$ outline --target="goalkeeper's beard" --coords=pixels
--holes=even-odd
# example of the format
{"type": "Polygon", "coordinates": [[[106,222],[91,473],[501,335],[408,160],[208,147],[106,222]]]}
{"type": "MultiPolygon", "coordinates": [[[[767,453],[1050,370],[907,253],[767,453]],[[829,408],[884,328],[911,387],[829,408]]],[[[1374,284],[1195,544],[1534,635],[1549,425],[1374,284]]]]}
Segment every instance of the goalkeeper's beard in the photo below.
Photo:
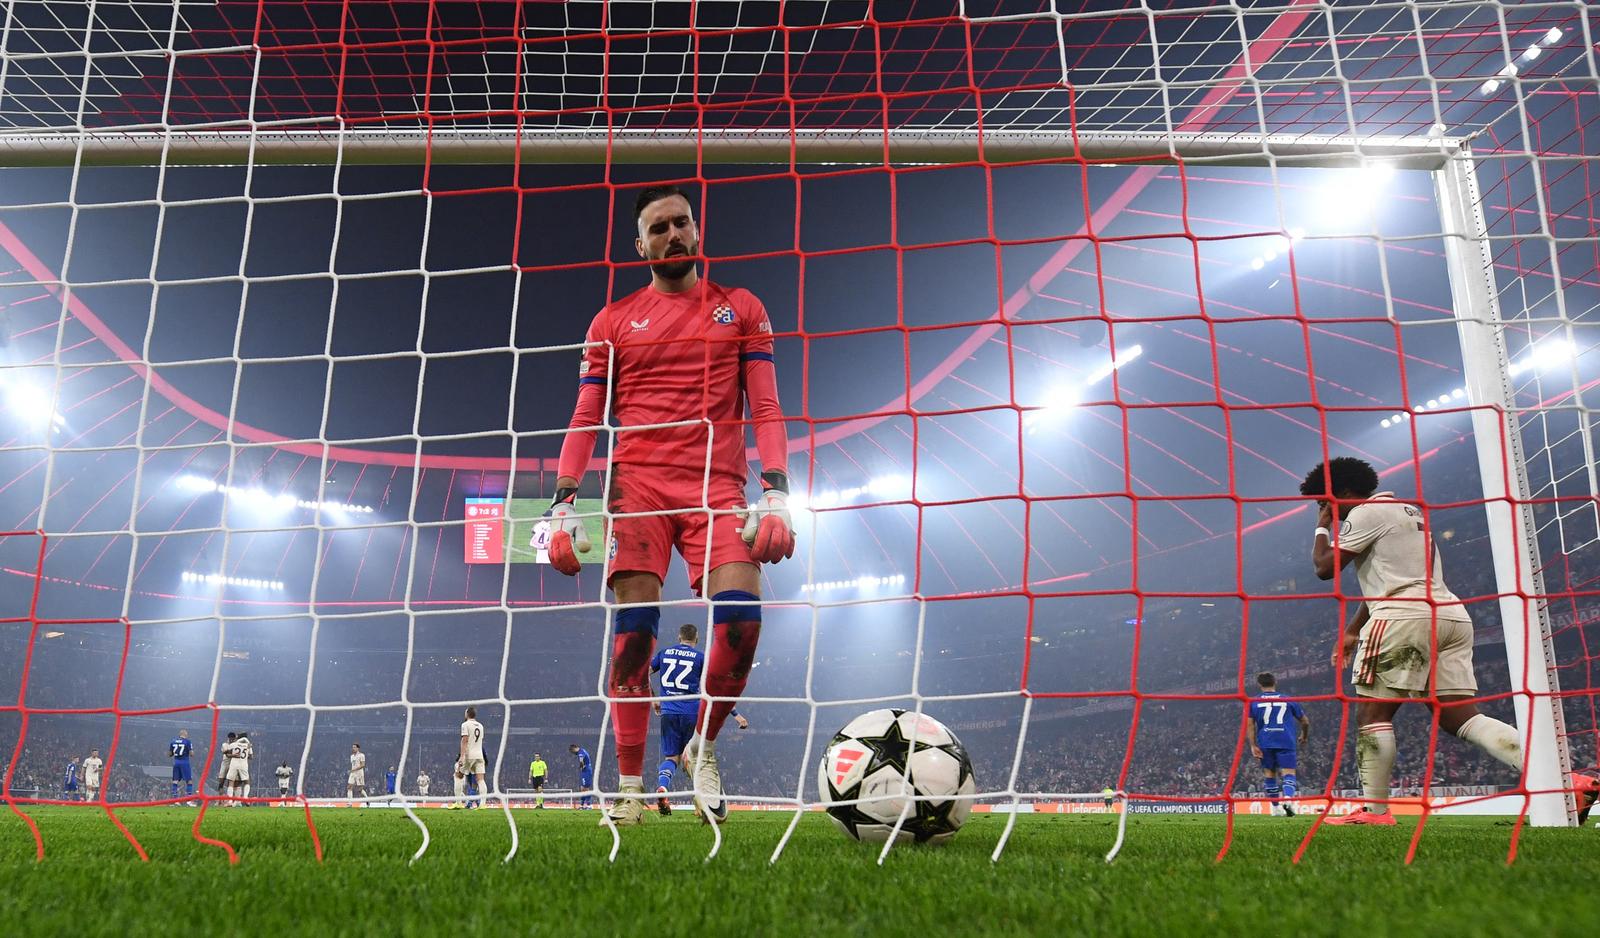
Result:
{"type": "Polygon", "coordinates": [[[685,254],[671,254],[655,261],[652,265],[652,269],[656,277],[668,281],[679,281],[686,277],[695,267],[695,261],[687,256],[696,253],[698,246],[693,250],[686,251],[685,254]]]}

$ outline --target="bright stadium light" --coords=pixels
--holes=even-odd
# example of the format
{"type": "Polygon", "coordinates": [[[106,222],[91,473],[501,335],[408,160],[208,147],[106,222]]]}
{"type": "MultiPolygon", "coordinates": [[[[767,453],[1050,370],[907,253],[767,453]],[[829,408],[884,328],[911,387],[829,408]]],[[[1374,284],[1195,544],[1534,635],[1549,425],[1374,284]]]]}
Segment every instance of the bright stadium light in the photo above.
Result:
{"type": "Polygon", "coordinates": [[[1532,370],[1542,371],[1567,362],[1572,358],[1573,350],[1570,342],[1564,339],[1556,338],[1537,344],[1520,360],[1511,364],[1508,369],[1509,374],[1514,377],[1532,370]]]}
{"type": "Polygon", "coordinates": [[[354,514],[372,514],[375,509],[370,506],[350,504],[329,500],[322,501],[299,499],[288,493],[271,493],[258,487],[242,487],[223,484],[192,474],[182,474],[175,480],[175,484],[181,489],[199,494],[216,493],[259,509],[281,512],[295,508],[323,512],[340,512],[354,514]]]}
{"type": "Polygon", "coordinates": [[[65,416],[52,409],[51,393],[24,379],[13,377],[5,381],[3,388],[6,408],[30,426],[42,427],[50,424],[57,430],[66,424],[65,416]]]}
{"type": "MultiPolygon", "coordinates": [[[[1445,393],[1441,394],[1422,403],[1414,406],[1413,411],[1422,412],[1426,410],[1435,410],[1442,406],[1465,398],[1466,392],[1464,388],[1457,388],[1445,393]]],[[[1411,414],[1407,412],[1397,412],[1380,421],[1380,426],[1384,428],[1398,427],[1404,420],[1410,419],[1411,414]]]]}
{"type": "Polygon", "coordinates": [[[822,581],[802,584],[800,588],[803,593],[853,589],[862,590],[904,585],[906,579],[903,573],[879,576],[865,575],[849,579],[822,581]]]}
{"type": "Polygon", "coordinates": [[[787,505],[793,511],[819,510],[837,507],[852,502],[865,496],[870,496],[872,500],[890,500],[907,498],[911,491],[911,478],[901,473],[874,477],[864,484],[840,489],[823,489],[809,495],[804,492],[791,492],[787,505]]]}
{"type": "Polygon", "coordinates": [[[1034,432],[1042,421],[1075,408],[1082,402],[1084,394],[1091,387],[1143,355],[1142,345],[1136,344],[1119,351],[1115,358],[1109,358],[1075,385],[1060,385],[1051,390],[1038,409],[1030,412],[1023,420],[1029,432],[1034,432]]]}
{"type": "Polygon", "coordinates": [[[1328,171],[1328,181],[1322,188],[1321,207],[1322,213],[1334,226],[1364,220],[1384,201],[1387,187],[1397,171],[1392,165],[1376,162],[1357,168],[1328,171]]]}
{"type": "Polygon", "coordinates": [[[285,587],[281,581],[260,578],[240,577],[214,573],[201,573],[193,571],[185,571],[180,578],[186,583],[215,586],[230,586],[277,591],[283,591],[285,587]]]}

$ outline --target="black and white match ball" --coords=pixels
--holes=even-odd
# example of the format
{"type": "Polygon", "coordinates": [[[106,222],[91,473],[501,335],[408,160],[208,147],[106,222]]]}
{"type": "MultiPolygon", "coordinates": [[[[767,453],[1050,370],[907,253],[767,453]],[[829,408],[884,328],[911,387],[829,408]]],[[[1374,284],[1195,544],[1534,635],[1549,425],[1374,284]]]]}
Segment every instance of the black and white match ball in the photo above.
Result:
{"type": "Polygon", "coordinates": [[[953,837],[969,816],[972,804],[969,796],[977,790],[971,760],[959,740],[946,726],[929,716],[901,709],[878,709],[855,718],[833,737],[822,756],[818,774],[819,795],[829,815],[844,833],[855,840],[885,842],[909,800],[911,804],[899,833],[899,840],[938,844],[953,837]]]}

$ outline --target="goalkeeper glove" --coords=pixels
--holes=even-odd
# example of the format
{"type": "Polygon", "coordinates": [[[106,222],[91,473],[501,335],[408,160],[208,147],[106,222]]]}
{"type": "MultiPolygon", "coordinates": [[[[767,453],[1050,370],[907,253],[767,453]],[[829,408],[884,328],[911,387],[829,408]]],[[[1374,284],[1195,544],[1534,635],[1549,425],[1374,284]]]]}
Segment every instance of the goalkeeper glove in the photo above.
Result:
{"type": "Polygon", "coordinates": [[[787,502],[787,474],[779,470],[763,471],[761,479],[763,491],[756,504],[747,508],[744,514],[743,540],[750,545],[752,559],[758,563],[775,563],[793,556],[795,548],[795,536],[787,502]]]}
{"type": "Polygon", "coordinates": [[[575,509],[576,487],[559,488],[550,507],[545,513],[545,517],[550,519],[551,533],[549,545],[549,555],[553,567],[562,574],[573,576],[579,572],[582,565],[575,552],[588,552],[591,547],[589,536],[575,509]]]}

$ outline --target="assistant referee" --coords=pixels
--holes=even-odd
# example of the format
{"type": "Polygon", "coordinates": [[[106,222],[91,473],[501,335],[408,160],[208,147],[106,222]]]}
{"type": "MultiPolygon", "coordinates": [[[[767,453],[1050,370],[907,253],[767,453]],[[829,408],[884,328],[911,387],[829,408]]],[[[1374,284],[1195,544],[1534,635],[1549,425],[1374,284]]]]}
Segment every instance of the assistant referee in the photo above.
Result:
{"type": "Polygon", "coordinates": [[[529,768],[529,779],[530,787],[534,789],[536,796],[535,809],[542,809],[543,805],[542,791],[548,774],[548,768],[540,753],[535,753],[529,768]]]}

